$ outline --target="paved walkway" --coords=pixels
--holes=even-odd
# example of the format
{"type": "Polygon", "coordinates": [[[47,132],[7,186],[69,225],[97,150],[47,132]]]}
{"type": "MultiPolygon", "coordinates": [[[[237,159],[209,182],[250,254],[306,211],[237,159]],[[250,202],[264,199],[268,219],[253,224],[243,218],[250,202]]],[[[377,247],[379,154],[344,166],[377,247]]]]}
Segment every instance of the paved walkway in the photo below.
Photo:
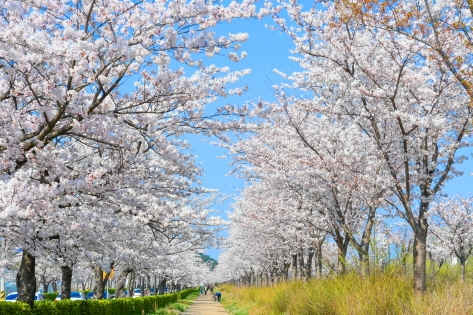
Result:
{"type": "Polygon", "coordinates": [[[224,308],[219,302],[215,302],[211,300],[211,293],[206,294],[197,297],[193,304],[184,312],[180,315],[229,315],[224,308]]]}

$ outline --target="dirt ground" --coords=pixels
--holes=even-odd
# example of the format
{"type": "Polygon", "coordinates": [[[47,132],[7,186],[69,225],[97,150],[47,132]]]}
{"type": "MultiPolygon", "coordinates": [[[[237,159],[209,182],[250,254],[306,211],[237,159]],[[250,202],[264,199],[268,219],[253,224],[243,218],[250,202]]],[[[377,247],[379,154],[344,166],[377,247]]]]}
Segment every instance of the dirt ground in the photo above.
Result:
{"type": "Polygon", "coordinates": [[[202,295],[198,297],[190,307],[184,312],[180,315],[228,315],[228,314],[223,307],[219,302],[215,302],[211,300],[211,296],[209,293],[206,295],[202,295]]]}

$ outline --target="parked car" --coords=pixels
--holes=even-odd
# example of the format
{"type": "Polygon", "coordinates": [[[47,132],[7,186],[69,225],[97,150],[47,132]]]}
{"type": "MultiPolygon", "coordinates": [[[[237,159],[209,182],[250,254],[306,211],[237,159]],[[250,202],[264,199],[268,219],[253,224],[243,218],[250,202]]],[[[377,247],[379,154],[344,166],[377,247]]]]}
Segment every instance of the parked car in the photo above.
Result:
{"type": "MultiPolygon", "coordinates": [[[[5,299],[6,302],[16,302],[18,297],[18,293],[16,292],[12,292],[8,294],[5,299]]],[[[45,300],[45,298],[43,294],[39,292],[38,291],[35,295],[35,299],[34,297],[35,302],[37,301],[41,301],[45,300]]]]}
{"type": "Polygon", "coordinates": [[[139,297],[143,296],[142,295],[142,293],[141,289],[134,289],[132,295],[134,298],[139,297]]]}
{"type": "MultiPolygon", "coordinates": [[[[110,299],[111,297],[107,291],[104,291],[102,298],[105,299],[110,299]]],[[[94,292],[92,291],[88,293],[86,297],[87,300],[94,298],[93,297],[94,292]]]]}
{"type": "MultiPolygon", "coordinates": [[[[81,292],[71,292],[70,296],[70,300],[85,300],[85,297],[83,293],[81,292]]],[[[61,300],[62,295],[61,293],[56,297],[55,301],[57,301],[61,300]]]]}

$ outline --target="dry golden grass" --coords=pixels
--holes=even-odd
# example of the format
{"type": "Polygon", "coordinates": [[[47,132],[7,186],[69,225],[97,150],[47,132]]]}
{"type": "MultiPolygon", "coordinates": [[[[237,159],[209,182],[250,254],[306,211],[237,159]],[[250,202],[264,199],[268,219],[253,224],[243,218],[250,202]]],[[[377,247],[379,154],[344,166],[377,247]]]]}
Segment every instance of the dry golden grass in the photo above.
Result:
{"type": "Polygon", "coordinates": [[[428,292],[421,296],[416,296],[412,290],[411,279],[395,273],[389,273],[361,278],[354,274],[320,280],[312,280],[306,283],[299,281],[280,284],[273,288],[264,287],[260,288],[253,287],[241,288],[226,285],[221,289],[233,297],[237,304],[247,309],[250,304],[248,315],[391,315],[462,315],[473,314],[473,284],[469,283],[463,284],[458,281],[437,281],[429,286],[428,292]]]}

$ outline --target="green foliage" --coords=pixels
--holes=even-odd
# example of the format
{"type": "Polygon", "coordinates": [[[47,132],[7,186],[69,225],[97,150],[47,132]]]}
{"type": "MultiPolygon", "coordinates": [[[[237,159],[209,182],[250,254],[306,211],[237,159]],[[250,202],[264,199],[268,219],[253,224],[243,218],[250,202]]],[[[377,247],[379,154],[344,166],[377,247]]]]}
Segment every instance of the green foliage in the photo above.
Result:
{"type": "MultiPolygon", "coordinates": [[[[147,314],[153,312],[159,308],[163,308],[173,303],[176,303],[181,293],[170,294],[154,296],[149,296],[138,298],[131,298],[107,300],[90,300],[78,301],[64,300],[55,302],[51,301],[36,302],[33,313],[28,304],[17,302],[18,303],[0,302],[0,315],[138,315],[147,314]]],[[[186,297],[196,290],[187,290],[182,292],[186,297]]]]}
{"type": "Polygon", "coordinates": [[[0,302],[0,315],[32,315],[32,313],[28,304],[20,302],[13,303],[9,302],[0,302]]]}
{"type": "Polygon", "coordinates": [[[189,306],[183,303],[182,303],[177,302],[172,304],[168,307],[181,311],[185,311],[188,307],[189,306]]]}
{"type": "MultiPolygon", "coordinates": [[[[81,305],[82,303],[86,303],[86,301],[78,301],[64,300],[60,300],[62,301],[53,302],[55,306],[58,315],[81,315],[81,305]]],[[[36,311],[35,310],[35,315],[36,315],[36,311]]]]}
{"type": "Polygon", "coordinates": [[[218,265],[218,261],[205,254],[199,253],[198,254],[204,263],[206,263],[209,267],[212,272],[217,265],[218,265]]]}
{"type": "Polygon", "coordinates": [[[109,288],[108,290],[109,294],[115,294],[116,290],[115,288],[109,288]]]}
{"type": "Polygon", "coordinates": [[[44,293],[45,299],[49,301],[54,301],[58,294],[59,293],[44,293]]]}
{"type": "MultiPolygon", "coordinates": [[[[199,289],[186,289],[188,290],[184,290],[178,293],[179,295],[178,299],[186,299],[189,295],[193,294],[197,296],[198,296],[199,292],[199,289]]],[[[192,298],[195,299],[195,298],[196,297],[192,298]]]]}
{"type": "Polygon", "coordinates": [[[152,313],[150,314],[155,315],[177,315],[184,311],[192,304],[194,299],[198,296],[199,296],[199,290],[197,289],[188,289],[190,290],[185,290],[180,292],[180,294],[185,295],[184,299],[179,299],[178,302],[170,304],[165,308],[161,308],[157,309],[152,313]]]}

